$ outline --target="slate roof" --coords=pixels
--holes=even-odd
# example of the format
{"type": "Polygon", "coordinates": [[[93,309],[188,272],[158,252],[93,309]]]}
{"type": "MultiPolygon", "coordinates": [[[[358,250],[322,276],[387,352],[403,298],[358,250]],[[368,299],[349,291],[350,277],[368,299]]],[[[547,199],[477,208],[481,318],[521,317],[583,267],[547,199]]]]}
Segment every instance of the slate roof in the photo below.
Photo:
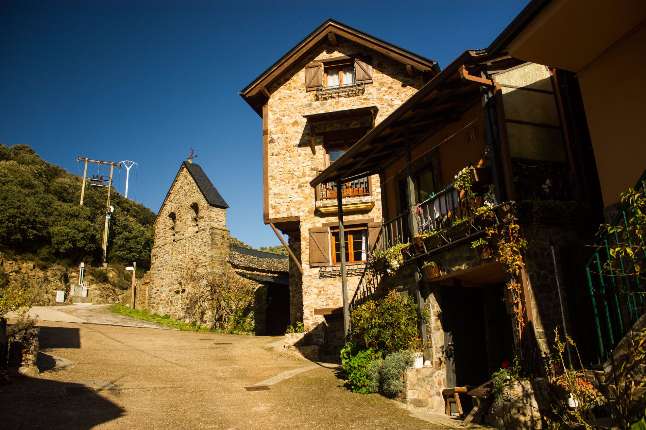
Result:
{"type": "Polygon", "coordinates": [[[282,273],[287,274],[288,270],[288,257],[271,253],[256,250],[242,247],[235,245],[230,245],[231,252],[229,256],[229,261],[235,268],[250,271],[261,272],[265,275],[278,274],[282,273]]]}
{"type": "Polygon", "coordinates": [[[235,245],[231,245],[231,249],[242,254],[243,254],[259,258],[267,258],[272,259],[287,260],[288,256],[273,253],[252,249],[239,246],[235,245]]]}
{"type": "Polygon", "coordinates": [[[210,205],[213,206],[224,209],[228,208],[229,206],[212,183],[199,164],[184,161],[182,166],[186,167],[191,176],[197,185],[202,194],[210,205]]]}

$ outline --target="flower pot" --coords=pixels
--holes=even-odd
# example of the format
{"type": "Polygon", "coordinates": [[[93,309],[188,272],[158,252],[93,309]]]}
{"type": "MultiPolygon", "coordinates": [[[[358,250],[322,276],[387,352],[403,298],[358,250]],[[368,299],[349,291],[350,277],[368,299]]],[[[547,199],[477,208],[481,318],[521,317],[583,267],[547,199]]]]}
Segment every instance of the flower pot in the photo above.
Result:
{"type": "Polygon", "coordinates": [[[421,254],[426,252],[426,249],[423,238],[418,236],[414,236],[416,237],[413,237],[413,245],[415,249],[415,251],[421,254]]]}
{"type": "Polygon", "coordinates": [[[402,248],[401,251],[400,251],[403,257],[404,261],[406,261],[414,257],[415,254],[412,248],[410,246],[406,248],[402,248]]]}
{"type": "Polygon", "coordinates": [[[432,262],[428,264],[427,264],[422,268],[426,279],[433,279],[438,277],[441,276],[441,271],[437,263],[432,262]]]}
{"type": "Polygon", "coordinates": [[[420,368],[424,367],[424,357],[422,352],[415,352],[413,355],[414,360],[413,363],[413,368],[419,369],[420,368]]]}
{"type": "Polygon", "coordinates": [[[493,256],[493,250],[490,246],[486,245],[478,248],[478,253],[481,260],[489,260],[494,257],[493,256]]]}

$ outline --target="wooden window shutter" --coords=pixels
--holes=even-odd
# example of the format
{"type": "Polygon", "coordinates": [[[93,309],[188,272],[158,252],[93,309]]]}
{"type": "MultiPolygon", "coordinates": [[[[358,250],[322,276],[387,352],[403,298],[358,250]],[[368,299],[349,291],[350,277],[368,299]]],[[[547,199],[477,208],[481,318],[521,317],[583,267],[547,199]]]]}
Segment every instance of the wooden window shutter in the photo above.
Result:
{"type": "Polygon", "coordinates": [[[309,263],[311,267],[325,266],[330,265],[330,257],[329,249],[330,237],[328,228],[311,228],[309,231],[309,263]]]}
{"type": "Polygon", "coordinates": [[[382,223],[378,222],[369,222],[368,225],[368,250],[371,251],[376,245],[380,235],[382,223]]]}
{"type": "Polygon", "coordinates": [[[311,63],[306,66],[305,71],[305,82],[307,91],[313,91],[317,89],[322,87],[323,83],[323,67],[322,63],[311,63]]]}
{"type": "Polygon", "coordinates": [[[360,59],[355,59],[355,79],[356,83],[372,83],[372,66],[360,59]]]}

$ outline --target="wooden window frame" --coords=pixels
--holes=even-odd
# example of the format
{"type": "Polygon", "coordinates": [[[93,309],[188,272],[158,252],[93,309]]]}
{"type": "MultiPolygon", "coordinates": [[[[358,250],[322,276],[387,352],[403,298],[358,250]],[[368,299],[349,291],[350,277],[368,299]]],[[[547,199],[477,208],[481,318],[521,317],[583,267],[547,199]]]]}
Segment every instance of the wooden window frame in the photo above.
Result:
{"type": "MultiPolygon", "coordinates": [[[[367,225],[359,225],[357,226],[349,226],[344,229],[348,245],[346,251],[348,258],[346,262],[348,264],[359,264],[366,263],[367,260],[354,260],[354,236],[355,232],[364,232],[364,236],[366,243],[366,255],[368,252],[368,246],[369,248],[368,237],[369,231],[367,225]]],[[[336,248],[337,241],[336,237],[339,233],[338,227],[334,228],[330,228],[330,247],[331,261],[333,265],[340,265],[340,261],[337,261],[336,248]]]]}
{"type": "Polygon", "coordinates": [[[348,87],[356,85],[356,74],[355,65],[353,60],[342,60],[340,61],[328,62],[324,63],[323,74],[323,88],[339,88],[348,87]],[[334,70],[338,71],[338,80],[339,84],[337,86],[331,87],[328,84],[328,75],[330,70],[334,70]],[[343,85],[344,77],[344,69],[348,68],[353,68],[353,80],[351,84],[347,85],[343,85]]]}

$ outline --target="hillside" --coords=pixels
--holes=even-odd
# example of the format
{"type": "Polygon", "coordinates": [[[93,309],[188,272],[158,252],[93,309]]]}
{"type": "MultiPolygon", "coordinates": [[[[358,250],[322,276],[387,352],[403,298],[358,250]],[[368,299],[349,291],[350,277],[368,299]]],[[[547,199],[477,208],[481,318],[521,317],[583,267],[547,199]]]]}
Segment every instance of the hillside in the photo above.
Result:
{"type": "MultiPolygon", "coordinates": [[[[33,258],[42,263],[70,265],[83,261],[97,265],[101,259],[101,241],[104,222],[106,189],[86,186],[84,207],[79,206],[81,178],[43,160],[28,145],[0,146],[0,250],[6,254],[14,254],[33,258]]],[[[108,261],[112,263],[128,263],[135,261],[143,268],[149,267],[155,215],[152,211],[140,204],[125,198],[113,190],[112,203],[115,209],[111,219],[108,252],[108,261]]]]}

